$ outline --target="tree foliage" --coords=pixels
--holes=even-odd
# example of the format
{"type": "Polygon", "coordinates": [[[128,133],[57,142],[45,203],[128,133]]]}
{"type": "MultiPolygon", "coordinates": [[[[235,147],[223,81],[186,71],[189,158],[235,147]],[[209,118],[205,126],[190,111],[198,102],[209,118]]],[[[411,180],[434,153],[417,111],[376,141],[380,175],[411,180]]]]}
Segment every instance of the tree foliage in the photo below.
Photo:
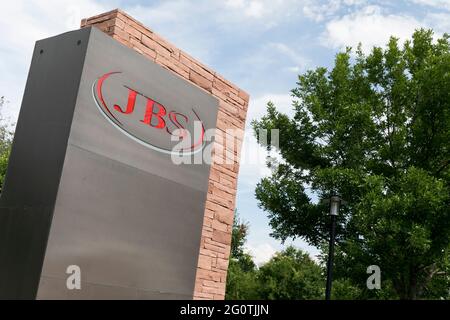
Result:
{"type": "Polygon", "coordinates": [[[12,133],[2,114],[3,109],[6,103],[6,99],[3,95],[0,99],[0,194],[2,189],[3,183],[6,173],[9,157],[12,141],[12,133]]]}
{"type": "Polygon", "coordinates": [[[236,212],[233,224],[232,233],[231,251],[227,275],[226,294],[226,299],[230,300],[253,299],[258,299],[256,283],[256,266],[249,254],[245,252],[244,247],[248,233],[248,223],[242,222],[236,212]]]}
{"type": "Polygon", "coordinates": [[[323,273],[321,267],[317,264],[305,253],[293,247],[289,247],[277,254],[269,261],[258,270],[259,294],[260,298],[272,300],[288,300],[311,299],[322,299],[324,295],[324,288],[323,273]]]}
{"type": "Polygon", "coordinates": [[[425,297],[437,275],[444,279],[443,286],[448,288],[448,263],[450,251],[450,149],[450,54],[449,35],[434,41],[431,30],[417,30],[411,40],[400,46],[397,39],[391,38],[386,48],[375,47],[368,56],[358,48],[354,54],[350,48],[336,55],[335,63],[331,71],[321,67],[299,76],[296,88],[292,90],[294,115],[290,117],[278,111],[272,103],[268,103],[267,114],[260,120],[253,123],[256,134],[261,129],[280,129],[279,150],[281,161],[269,164],[274,172],[270,177],[262,179],[255,190],[260,205],[268,214],[274,237],[284,240],[290,237],[301,237],[314,246],[321,246],[329,234],[328,207],[321,202],[312,202],[307,187],[321,200],[335,193],[339,194],[349,203],[342,208],[338,217],[337,235],[337,276],[358,286],[364,292],[367,266],[375,264],[381,267],[384,283],[394,289],[394,298],[412,299],[425,297]]]}
{"type": "Polygon", "coordinates": [[[285,250],[276,254],[272,259],[258,268],[253,261],[251,255],[244,251],[244,247],[248,233],[248,224],[243,222],[237,217],[234,222],[231,249],[231,253],[227,276],[226,299],[240,300],[257,299],[321,299],[324,293],[323,269],[306,254],[290,246],[285,250]]]}

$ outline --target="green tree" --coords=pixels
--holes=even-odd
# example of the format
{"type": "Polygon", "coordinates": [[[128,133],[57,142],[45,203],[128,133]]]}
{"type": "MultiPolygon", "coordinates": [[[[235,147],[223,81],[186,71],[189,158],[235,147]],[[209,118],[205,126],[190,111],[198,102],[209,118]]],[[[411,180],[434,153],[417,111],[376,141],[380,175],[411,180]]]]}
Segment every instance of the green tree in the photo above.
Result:
{"type": "Polygon", "coordinates": [[[359,287],[353,285],[353,282],[349,279],[343,278],[339,278],[341,279],[334,280],[332,286],[332,292],[331,299],[336,300],[352,300],[361,299],[362,297],[362,293],[359,287]]]}
{"type": "Polygon", "coordinates": [[[258,269],[252,259],[251,255],[244,251],[244,247],[248,233],[249,227],[248,223],[242,222],[236,214],[233,226],[232,233],[231,253],[230,258],[227,277],[226,294],[226,299],[230,300],[247,299],[318,299],[323,295],[324,289],[324,285],[321,267],[312,260],[303,252],[292,247],[289,247],[284,251],[278,253],[269,261],[258,269]]]}
{"type": "Polygon", "coordinates": [[[257,269],[255,264],[249,254],[245,252],[244,247],[248,233],[248,223],[242,222],[236,212],[233,224],[231,250],[227,275],[226,294],[226,299],[229,300],[252,299],[257,299],[256,276],[257,269]]]}
{"type": "Polygon", "coordinates": [[[2,189],[3,183],[6,173],[8,162],[12,141],[12,133],[10,129],[8,124],[3,116],[2,112],[7,101],[3,95],[0,98],[0,194],[2,189]]]}
{"type": "Polygon", "coordinates": [[[273,171],[270,177],[262,179],[255,190],[260,205],[268,214],[274,237],[283,240],[292,237],[299,237],[320,248],[329,236],[329,219],[327,206],[320,201],[334,193],[340,194],[348,203],[339,213],[337,231],[336,278],[348,279],[368,298],[381,297],[376,290],[369,292],[365,286],[367,277],[366,268],[370,265],[379,265],[382,273],[382,286],[393,288],[393,295],[383,292],[383,297],[409,299],[432,297],[433,282],[439,274],[441,287],[449,287],[447,262],[450,254],[450,129],[450,47],[448,34],[434,42],[432,30],[417,30],[411,40],[400,46],[397,39],[391,38],[386,48],[374,47],[370,54],[364,54],[359,47],[353,55],[351,48],[337,54],[333,68],[329,71],[325,68],[317,68],[299,76],[296,88],[292,90],[294,115],[290,117],[278,111],[272,103],[268,104],[267,115],[252,124],[257,135],[260,129],[280,129],[278,150],[282,160],[268,163],[273,171]],[[312,201],[305,188],[309,187],[320,202],[312,201]]]}
{"type": "Polygon", "coordinates": [[[258,284],[258,294],[261,299],[278,300],[321,299],[324,295],[324,282],[321,267],[314,262],[307,254],[290,246],[283,251],[277,254],[259,269],[257,278],[258,284]]]}

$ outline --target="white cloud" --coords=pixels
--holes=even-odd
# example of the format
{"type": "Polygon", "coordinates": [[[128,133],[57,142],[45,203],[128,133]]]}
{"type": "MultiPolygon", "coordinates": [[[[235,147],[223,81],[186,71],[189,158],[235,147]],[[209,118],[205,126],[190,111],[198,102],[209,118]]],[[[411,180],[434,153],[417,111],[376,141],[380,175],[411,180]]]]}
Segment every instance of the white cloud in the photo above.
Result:
{"type": "Polygon", "coordinates": [[[65,0],[26,1],[21,0],[3,1],[1,5],[2,19],[0,19],[0,30],[2,30],[2,40],[0,44],[0,91],[0,95],[5,95],[11,102],[5,113],[14,123],[18,115],[26,80],[28,67],[30,64],[34,43],[38,40],[58,34],[69,30],[78,28],[82,16],[91,16],[106,11],[106,8],[90,0],[78,0],[75,6],[73,1],[65,0]]]}
{"type": "Polygon", "coordinates": [[[317,22],[325,21],[323,20],[328,19],[336,14],[339,10],[354,6],[359,6],[367,2],[366,0],[325,0],[327,1],[319,0],[308,0],[303,7],[303,12],[306,17],[317,22]]]}
{"type": "Polygon", "coordinates": [[[450,14],[448,13],[430,13],[425,16],[424,23],[429,26],[433,28],[435,31],[437,36],[446,32],[448,33],[450,30],[450,14]]]}
{"type": "Polygon", "coordinates": [[[450,10],[450,0],[410,0],[414,3],[427,6],[434,7],[440,9],[445,9],[450,10]]]}
{"type": "MultiPolygon", "coordinates": [[[[243,88],[250,89],[251,103],[255,96],[259,96],[263,94],[268,94],[268,90],[278,92],[288,92],[295,84],[297,79],[296,75],[306,70],[311,65],[311,61],[307,56],[305,51],[310,50],[304,44],[308,40],[300,39],[296,39],[295,43],[290,43],[288,39],[259,36],[257,37],[263,41],[254,42],[240,53],[237,60],[230,67],[227,71],[240,75],[240,79],[232,78],[235,82],[240,84],[243,88]]],[[[266,102],[260,106],[265,112],[265,107],[266,102]]]]}
{"type": "Polygon", "coordinates": [[[187,52],[207,65],[211,64],[211,57],[218,46],[219,40],[214,37],[214,30],[218,25],[222,25],[222,22],[216,21],[214,19],[219,11],[219,7],[218,3],[211,1],[208,5],[201,3],[194,5],[190,2],[181,0],[175,0],[171,1],[163,1],[155,5],[137,5],[123,8],[127,13],[147,26],[153,31],[161,35],[167,40],[187,52]]]}
{"type": "Polygon", "coordinates": [[[247,244],[245,247],[246,251],[251,255],[252,255],[254,261],[256,265],[260,266],[265,263],[269,261],[277,251],[274,247],[267,243],[263,243],[256,245],[255,246],[247,244]]]}
{"type": "Polygon", "coordinates": [[[324,3],[317,1],[309,1],[303,8],[303,12],[305,16],[317,22],[321,22],[326,18],[336,13],[341,7],[341,0],[331,0],[324,3]]]}
{"type": "Polygon", "coordinates": [[[425,25],[412,16],[396,14],[384,14],[383,10],[377,6],[367,6],[360,10],[332,20],[326,24],[326,30],[322,36],[322,43],[328,47],[342,49],[349,45],[356,49],[359,42],[361,42],[363,51],[368,52],[374,46],[384,46],[388,41],[391,35],[397,37],[402,41],[410,38],[415,29],[425,25]]]}
{"type": "Polygon", "coordinates": [[[252,37],[257,34],[261,34],[291,18],[301,19],[301,8],[305,0],[230,0],[226,1],[218,0],[201,0],[195,1],[175,0],[171,1],[163,1],[157,4],[132,6],[124,9],[132,16],[136,18],[156,32],[163,35],[168,40],[208,65],[213,63],[212,56],[216,55],[223,44],[223,37],[230,37],[237,38],[252,37]]]}
{"type": "Polygon", "coordinates": [[[245,5],[245,0],[226,0],[225,3],[225,5],[230,7],[233,8],[243,8],[245,5]]]}
{"type": "Polygon", "coordinates": [[[262,16],[263,14],[264,9],[263,4],[257,1],[251,1],[248,7],[247,9],[246,7],[245,14],[248,16],[252,17],[256,17],[258,18],[262,16]]]}
{"type": "Polygon", "coordinates": [[[288,67],[287,70],[296,74],[298,74],[301,70],[301,68],[297,66],[291,66],[293,67],[288,67]]]}
{"type": "Polygon", "coordinates": [[[244,194],[244,193],[252,195],[258,182],[264,177],[268,177],[271,173],[270,169],[266,166],[267,151],[259,145],[251,129],[245,131],[245,136],[241,151],[239,176],[238,185],[239,192],[244,194]]]}
{"type": "Polygon", "coordinates": [[[279,111],[285,113],[289,115],[293,115],[293,109],[292,105],[293,97],[289,94],[266,94],[261,96],[249,99],[250,101],[247,116],[247,127],[249,127],[251,121],[255,119],[259,119],[266,114],[266,106],[269,101],[273,102],[279,111]]]}
{"type": "MultiPolygon", "coordinates": [[[[242,147],[240,163],[239,188],[240,192],[253,194],[257,183],[264,177],[269,176],[271,173],[270,169],[266,167],[266,161],[267,153],[266,149],[260,146],[257,141],[250,126],[250,122],[255,119],[260,119],[266,112],[266,106],[269,101],[273,102],[279,111],[291,115],[293,114],[292,101],[292,97],[288,94],[268,94],[250,100],[250,103],[247,118],[246,130],[242,147]]],[[[275,154],[271,154],[271,156],[278,156],[275,154]]]]}
{"type": "Polygon", "coordinates": [[[282,245],[277,241],[273,239],[270,239],[269,242],[257,243],[247,243],[244,247],[245,251],[251,255],[256,265],[260,267],[271,259],[276,253],[281,251],[285,249],[289,246],[293,246],[298,249],[304,252],[308,253],[311,259],[318,263],[320,251],[315,247],[308,244],[305,241],[298,239],[294,241],[288,240],[282,245]]]}
{"type": "Polygon", "coordinates": [[[304,69],[309,64],[309,60],[307,59],[301,54],[297,51],[293,49],[293,46],[289,46],[283,43],[279,43],[278,42],[274,43],[270,43],[269,46],[279,52],[285,56],[292,62],[296,65],[293,66],[299,70],[304,69]]]}
{"type": "Polygon", "coordinates": [[[224,6],[235,10],[235,13],[243,13],[246,17],[259,19],[264,18],[264,21],[273,25],[276,21],[275,20],[286,18],[301,13],[301,9],[306,0],[226,0],[224,6]]]}

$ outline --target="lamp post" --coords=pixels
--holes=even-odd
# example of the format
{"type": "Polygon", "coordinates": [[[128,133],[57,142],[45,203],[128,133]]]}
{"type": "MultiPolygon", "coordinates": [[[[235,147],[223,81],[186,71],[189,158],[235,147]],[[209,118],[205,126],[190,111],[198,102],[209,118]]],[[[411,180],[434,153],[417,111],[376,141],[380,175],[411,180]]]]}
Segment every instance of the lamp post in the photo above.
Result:
{"type": "Polygon", "coordinates": [[[327,275],[326,290],[325,299],[329,301],[331,296],[332,278],[333,259],[334,253],[335,234],[336,224],[336,218],[339,212],[340,206],[343,201],[339,196],[335,195],[330,197],[329,201],[330,207],[331,226],[330,231],[329,249],[327,267],[327,275]]]}

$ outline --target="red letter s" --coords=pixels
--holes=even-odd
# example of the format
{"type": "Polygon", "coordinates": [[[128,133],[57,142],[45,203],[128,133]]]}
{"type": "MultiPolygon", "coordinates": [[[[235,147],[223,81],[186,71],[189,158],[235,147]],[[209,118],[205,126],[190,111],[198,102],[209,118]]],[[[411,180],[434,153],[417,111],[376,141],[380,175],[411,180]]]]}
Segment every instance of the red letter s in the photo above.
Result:
{"type": "MultiPolygon", "coordinates": [[[[181,130],[181,134],[180,137],[183,138],[186,136],[185,127],[182,127],[184,126],[180,124],[178,117],[179,116],[183,117],[185,120],[187,124],[188,120],[188,117],[182,113],[171,111],[168,115],[169,120],[171,121],[176,128],[181,130]]],[[[167,132],[172,135],[174,131],[170,132],[167,126],[166,128],[167,132]]]]}

